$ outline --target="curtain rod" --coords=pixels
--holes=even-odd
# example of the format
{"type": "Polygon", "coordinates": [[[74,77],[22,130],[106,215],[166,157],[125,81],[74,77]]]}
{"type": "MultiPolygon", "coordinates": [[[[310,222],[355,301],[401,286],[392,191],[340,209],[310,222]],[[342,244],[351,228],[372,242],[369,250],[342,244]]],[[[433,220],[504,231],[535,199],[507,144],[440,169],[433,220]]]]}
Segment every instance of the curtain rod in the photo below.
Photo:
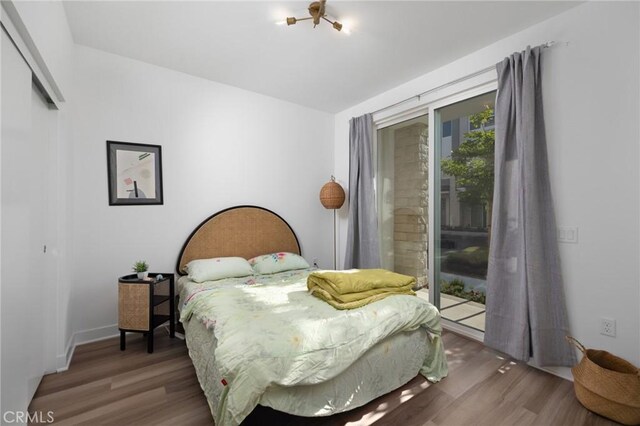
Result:
{"type": "MultiPolygon", "coordinates": [[[[402,104],[415,99],[420,100],[421,97],[434,92],[472,78],[494,69],[497,66],[493,65],[472,73],[459,78],[423,92],[392,104],[374,111],[370,114],[375,114],[386,110],[402,104]]],[[[549,48],[559,43],[555,41],[550,41],[539,46],[545,49],[549,48]]],[[[563,43],[568,45],[568,42],[563,43]]]]}

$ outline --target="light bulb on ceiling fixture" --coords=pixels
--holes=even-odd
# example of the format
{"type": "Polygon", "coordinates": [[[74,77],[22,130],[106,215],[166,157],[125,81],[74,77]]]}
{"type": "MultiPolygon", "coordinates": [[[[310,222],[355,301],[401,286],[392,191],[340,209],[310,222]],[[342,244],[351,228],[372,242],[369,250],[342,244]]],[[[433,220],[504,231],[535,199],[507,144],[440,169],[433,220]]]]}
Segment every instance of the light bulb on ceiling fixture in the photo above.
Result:
{"type": "Polygon", "coordinates": [[[341,20],[340,23],[342,24],[342,28],[341,32],[345,34],[350,35],[352,34],[353,26],[353,21],[349,19],[344,19],[346,20],[341,20]]]}

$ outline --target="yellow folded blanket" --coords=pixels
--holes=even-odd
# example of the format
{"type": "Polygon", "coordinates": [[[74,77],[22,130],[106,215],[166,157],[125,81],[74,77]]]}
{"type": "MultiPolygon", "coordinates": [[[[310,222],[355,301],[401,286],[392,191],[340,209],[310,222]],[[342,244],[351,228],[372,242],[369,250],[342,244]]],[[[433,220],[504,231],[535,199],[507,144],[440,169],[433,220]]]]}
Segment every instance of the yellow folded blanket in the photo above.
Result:
{"type": "Polygon", "coordinates": [[[317,272],[310,274],[307,280],[307,287],[313,295],[327,302],[338,309],[351,309],[360,307],[392,295],[400,294],[415,295],[411,288],[415,285],[415,278],[382,269],[372,269],[356,270],[336,272],[331,271],[317,272]]]}

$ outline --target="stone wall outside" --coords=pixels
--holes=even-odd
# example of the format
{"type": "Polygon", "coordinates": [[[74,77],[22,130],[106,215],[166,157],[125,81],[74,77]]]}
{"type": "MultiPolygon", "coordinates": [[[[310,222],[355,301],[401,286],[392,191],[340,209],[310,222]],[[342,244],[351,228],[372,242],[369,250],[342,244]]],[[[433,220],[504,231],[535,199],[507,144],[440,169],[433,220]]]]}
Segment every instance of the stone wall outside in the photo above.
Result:
{"type": "Polygon", "coordinates": [[[427,285],[428,239],[428,150],[427,125],[419,122],[395,131],[394,165],[395,169],[394,184],[394,268],[396,272],[417,277],[417,287],[423,287],[427,285]]]}

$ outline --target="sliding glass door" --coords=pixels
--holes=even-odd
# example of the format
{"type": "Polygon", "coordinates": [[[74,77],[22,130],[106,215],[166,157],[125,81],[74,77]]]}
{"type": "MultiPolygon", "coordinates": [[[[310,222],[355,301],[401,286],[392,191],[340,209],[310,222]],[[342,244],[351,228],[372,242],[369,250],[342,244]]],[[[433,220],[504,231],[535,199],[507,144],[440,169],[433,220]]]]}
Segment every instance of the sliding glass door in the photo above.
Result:
{"type": "Polygon", "coordinates": [[[434,224],[434,302],[440,309],[444,319],[484,332],[486,279],[493,193],[494,161],[494,113],[495,91],[435,109],[434,120],[435,125],[434,162],[435,171],[433,216],[434,224]]]}

